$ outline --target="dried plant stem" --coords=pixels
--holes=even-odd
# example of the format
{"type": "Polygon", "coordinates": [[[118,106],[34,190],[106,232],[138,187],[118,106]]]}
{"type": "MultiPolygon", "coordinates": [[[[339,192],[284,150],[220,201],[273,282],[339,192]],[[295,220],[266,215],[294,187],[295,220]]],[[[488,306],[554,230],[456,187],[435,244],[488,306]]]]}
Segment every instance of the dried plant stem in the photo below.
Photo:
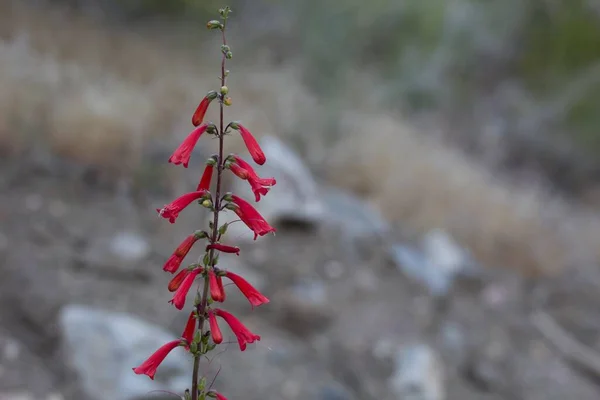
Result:
{"type": "MultiPolygon", "coordinates": [[[[218,134],[219,142],[219,151],[217,163],[217,173],[216,192],[214,200],[213,219],[213,225],[210,237],[210,244],[217,243],[219,232],[219,213],[221,209],[221,193],[222,175],[224,168],[224,137],[225,133],[224,118],[224,110],[223,97],[220,97],[220,103],[219,130],[218,134]]],[[[197,308],[198,314],[198,329],[203,336],[205,332],[204,327],[205,317],[204,317],[207,305],[209,288],[209,280],[205,278],[202,292],[201,301],[197,308]]],[[[198,400],[198,391],[199,369],[201,354],[197,353],[194,357],[193,371],[192,376],[192,400],[198,400]]],[[[221,70],[221,86],[225,86],[226,80],[226,72],[225,67],[226,59],[226,55],[222,53],[221,70]]],[[[222,36],[223,45],[227,45],[225,33],[227,18],[225,17],[223,21],[222,36]]],[[[210,266],[214,266],[214,249],[211,249],[209,254],[210,266]]]]}

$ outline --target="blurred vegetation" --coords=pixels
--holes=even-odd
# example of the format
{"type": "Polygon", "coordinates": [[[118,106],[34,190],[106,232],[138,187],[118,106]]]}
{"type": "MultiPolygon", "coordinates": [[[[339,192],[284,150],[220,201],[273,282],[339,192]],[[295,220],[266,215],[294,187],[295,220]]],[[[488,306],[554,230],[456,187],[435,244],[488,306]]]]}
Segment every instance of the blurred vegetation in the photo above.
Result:
{"type": "Polygon", "coordinates": [[[480,100],[482,95],[495,91],[506,81],[516,81],[536,102],[533,112],[543,116],[548,125],[533,123],[532,128],[545,132],[557,130],[594,155],[600,154],[600,72],[595,66],[600,63],[600,4],[591,0],[402,0],[374,0],[367,2],[360,0],[257,0],[252,2],[233,0],[227,2],[215,0],[108,0],[101,2],[87,0],[63,0],[85,7],[91,4],[109,14],[132,20],[143,18],[182,18],[203,21],[226,3],[240,12],[235,16],[245,20],[245,28],[268,32],[263,44],[279,52],[283,58],[296,57],[304,61],[305,81],[336,109],[340,108],[337,90],[353,79],[352,70],[368,71],[382,83],[368,95],[380,104],[392,104],[396,110],[401,106],[414,110],[428,110],[446,107],[462,107],[467,110],[480,100]],[[585,81],[582,88],[571,90],[570,85],[577,86],[580,79],[585,81]],[[277,36],[268,27],[269,23],[278,28],[277,36]],[[269,9],[268,20],[259,16],[269,9]]]}

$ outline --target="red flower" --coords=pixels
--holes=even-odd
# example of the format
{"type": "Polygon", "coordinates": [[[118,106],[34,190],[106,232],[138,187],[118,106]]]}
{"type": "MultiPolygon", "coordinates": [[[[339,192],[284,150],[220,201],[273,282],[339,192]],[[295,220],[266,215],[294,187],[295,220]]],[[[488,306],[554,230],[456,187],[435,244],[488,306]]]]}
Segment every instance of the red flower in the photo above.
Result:
{"type": "Polygon", "coordinates": [[[226,245],[219,243],[213,243],[215,244],[211,244],[207,245],[206,250],[214,249],[225,253],[236,254],[238,257],[240,253],[240,249],[239,247],[226,245]]]}
{"type": "Polygon", "coordinates": [[[230,170],[236,175],[242,179],[247,180],[250,185],[252,190],[255,195],[255,199],[258,203],[261,195],[266,195],[272,186],[276,184],[276,180],[273,178],[260,178],[250,164],[249,164],[238,156],[234,156],[235,162],[230,165],[230,170]]]}
{"type": "Polygon", "coordinates": [[[200,191],[192,192],[182,195],[171,203],[166,205],[161,209],[156,209],[160,216],[166,219],[169,219],[169,223],[174,223],[178,216],[180,212],[195,200],[197,200],[209,194],[203,190],[200,191]]]}
{"type": "Polygon", "coordinates": [[[226,296],[222,282],[222,278],[216,275],[213,269],[208,270],[210,291],[211,297],[214,301],[219,302],[223,302],[226,296]]]}
{"type": "Polygon", "coordinates": [[[213,342],[216,344],[220,344],[222,342],[223,338],[222,334],[215,316],[212,310],[208,310],[209,322],[210,330],[213,342]]]}
{"type": "Polygon", "coordinates": [[[192,343],[195,331],[196,325],[195,311],[192,311],[189,317],[182,335],[182,338],[186,341],[187,345],[186,346],[186,350],[189,350],[189,345],[192,343]]]}
{"type": "Polygon", "coordinates": [[[254,233],[254,240],[256,240],[257,236],[263,236],[271,232],[275,232],[277,230],[269,225],[267,221],[262,217],[255,208],[247,202],[236,195],[231,196],[233,203],[237,206],[234,211],[240,218],[254,233]]]}
{"type": "Polygon", "coordinates": [[[169,342],[162,346],[145,361],[139,366],[132,370],[137,374],[144,374],[151,378],[150,379],[154,380],[154,376],[158,367],[170,352],[181,344],[181,340],[179,339],[169,342]]]}
{"type": "Polygon", "coordinates": [[[269,299],[261,293],[242,277],[234,273],[228,271],[224,274],[228,278],[237,286],[242,293],[248,300],[252,306],[252,308],[259,306],[263,304],[269,303],[269,299]]]}
{"type": "Polygon", "coordinates": [[[181,284],[175,293],[173,299],[169,301],[172,304],[178,309],[180,310],[184,307],[187,295],[196,277],[204,269],[200,268],[196,268],[187,275],[183,280],[181,284]]]}
{"type": "Polygon", "coordinates": [[[196,190],[198,191],[202,191],[203,190],[208,191],[210,187],[212,177],[214,168],[214,164],[207,164],[204,171],[198,186],[196,190]]]}
{"type": "Polygon", "coordinates": [[[216,397],[217,400],[227,400],[227,398],[221,394],[217,392],[214,392],[213,390],[212,394],[216,397]]]}
{"type": "Polygon", "coordinates": [[[192,234],[182,241],[181,243],[175,250],[163,267],[163,270],[167,272],[174,273],[178,270],[182,262],[192,247],[195,242],[201,238],[196,234],[192,234]]]}
{"type": "Polygon", "coordinates": [[[192,124],[196,127],[201,124],[203,120],[210,103],[217,97],[217,93],[214,91],[210,91],[201,101],[198,106],[193,115],[192,120],[192,124]]]}
{"type": "Polygon", "coordinates": [[[246,343],[253,343],[260,340],[260,336],[253,333],[244,326],[236,317],[229,313],[220,309],[215,309],[214,314],[224,319],[230,327],[234,334],[236,335],[241,352],[246,349],[246,343]]]}
{"type": "Polygon", "coordinates": [[[171,292],[175,292],[180,286],[183,281],[186,277],[191,271],[188,269],[183,269],[176,275],[172,278],[168,285],[168,290],[171,292]]]}
{"type": "Polygon", "coordinates": [[[206,123],[199,126],[190,133],[186,138],[174,152],[169,159],[168,162],[176,165],[183,164],[184,167],[187,168],[189,163],[190,157],[193,150],[202,134],[207,130],[209,124],[206,123]]]}
{"type": "Polygon", "coordinates": [[[246,146],[251,156],[256,163],[260,165],[264,165],[266,158],[263,152],[258,143],[250,131],[239,123],[231,123],[231,127],[239,131],[246,146]]]}
{"type": "Polygon", "coordinates": [[[233,164],[230,164],[229,168],[235,175],[244,180],[248,179],[248,170],[247,170],[243,168],[239,165],[235,163],[231,163],[233,164]]]}

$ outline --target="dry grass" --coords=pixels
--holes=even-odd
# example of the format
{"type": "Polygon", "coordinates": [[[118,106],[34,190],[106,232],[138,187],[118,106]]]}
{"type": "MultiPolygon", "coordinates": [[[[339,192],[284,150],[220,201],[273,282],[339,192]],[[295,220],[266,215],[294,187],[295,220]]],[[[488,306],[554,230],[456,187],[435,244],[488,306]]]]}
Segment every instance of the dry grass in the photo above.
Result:
{"type": "MultiPolygon", "coordinates": [[[[165,47],[132,33],[111,32],[76,16],[63,13],[52,15],[0,4],[0,148],[12,153],[23,152],[36,142],[57,155],[125,175],[144,163],[145,155],[153,145],[170,149],[190,128],[189,115],[206,89],[215,85],[215,64],[165,47]]],[[[550,274],[578,264],[599,261],[600,224],[597,217],[588,217],[536,187],[513,187],[469,160],[459,152],[426,139],[396,119],[383,115],[358,115],[356,109],[344,117],[343,135],[334,143],[327,166],[332,181],[364,195],[377,205],[387,217],[422,232],[438,227],[444,228],[472,250],[478,259],[490,265],[516,268],[524,272],[550,274]]],[[[272,70],[268,66],[256,64],[248,67],[236,65],[231,84],[235,115],[252,127],[256,134],[283,132],[288,136],[301,135],[311,154],[323,153],[324,136],[318,118],[306,119],[307,115],[318,115],[319,103],[300,85],[293,68],[272,70]]],[[[232,140],[232,151],[240,147],[240,140],[232,140]]]]}
{"type": "Polygon", "coordinates": [[[362,194],[369,199],[390,218],[421,232],[437,227],[444,228],[462,243],[468,245],[478,259],[489,265],[503,267],[514,267],[525,273],[550,275],[575,265],[588,265],[600,261],[600,255],[597,251],[600,240],[600,222],[597,217],[573,208],[538,187],[515,187],[488,172],[456,149],[448,148],[414,131],[391,117],[380,115],[359,115],[355,113],[344,118],[346,136],[333,151],[331,177],[339,184],[362,194]],[[365,134],[367,126],[372,128],[365,134]]]}
{"type": "MultiPolygon", "coordinates": [[[[180,140],[190,130],[189,116],[207,89],[216,87],[218,54],[209,61],[167,48],[133,33],[110,31],[83,18],[63,11],[54,15],[30,10],[23,6],[10,6],[0,5],[0,126],[0,147],[11,153],[23,151],[33,142],[46,144],[57,155],[85,163],[111,169],[129,171],[140,163],[148,146],[155,145],[171,148],[174,142],[180,140]]],[[[255,128],[258,137],[263,132],[273,132],[293,122],[293,118],[282,118],[299,107],[307,94],[301,87],[290,87],[295,81],[291,69],[268,73],[261,65],[251,70],[247,68],[241,80],[235,76],[234,107],[237,117],[255,128]],[[292,90],[283,92],[275,102],[273,95],[285,83],[292,90]],[[248,104],[245,109],[236,104],[248,104]]],[[[216,118],[215,109],[208,116],[216,118]]],[[[240,140],[232,140],[235,147],[240,140]]]]}

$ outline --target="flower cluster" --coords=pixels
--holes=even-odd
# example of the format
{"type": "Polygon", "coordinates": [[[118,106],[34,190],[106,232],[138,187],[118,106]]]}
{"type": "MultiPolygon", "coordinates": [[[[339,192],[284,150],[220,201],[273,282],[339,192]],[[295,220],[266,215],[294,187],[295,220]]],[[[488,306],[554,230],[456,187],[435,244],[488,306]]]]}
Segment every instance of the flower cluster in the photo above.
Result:
{"type": "Polygon", "coordinates": [[[228,224],[219,224],[219,216],[221,212],[233,211],[254,234],[254,239],[276,231],[249,202],[232,193],[221,193],[222,174],[227,170],[249,183],[257,203],[276,183],[275,178],[261,178],[250,164],[234,153],[224,158],[224,136],[234,130],[239,132],[253,161],[260,166],[266,162],[266,157],[251,132],[239,122],[231,122],[225,126],[223,119],[223,107],[232,104],[225,83],[228,72],[225,68],[225,61],[233,56],[225,38],[225,28],[230,8],[220,9],[221,21],[211,21],[206,25],[210,29],[219,29],[223,34],[221,73],[221,87],[219,91],[209,91],[199,104],[192,117],[193,130],[168,159],[171,164],[188,167],[193,150],[203,135],[212,135],[219,139],[219,154],[211,156],[207,161],[196,190],[182,195],[156,211],[161,216],[174,224],[181,212],[195,202],[212,212],[212,219],[207,230],[199,230],[187,236],[173,252],[164,265],[163,270],[173,275],[167,289],[174,294],[170,302],[179,311],[185,307],[188,293],[196,282],[201,282],[190,314],[180,338],[166,343],[133,371],[137,374],[144,374],[153,379],[158,367],[171,351],[180,346],[194,357],[194,365],[191,391],[186,391],[186,399],[196,400],[210,397],[220,399],[226,398],[205,385],[206,379],[198,377],[199,363],[202,356],[215,349],[223,340],[219,318],[227,324],[237,339],[241,351],[245,350],[247,345],[260,340],[260,336],[252,332],[235,316],[214,304],[225,302],[226,296],[222,278],[230,280],[248,300],[252,308],[270,302],[267,298],[241,276],[217,266],[220,252],[240,255],[240,248],[224,242],[228,224]],[[203,247],[204,251],[198,262],[182,267],[183,262],[196,243],[203,240],[207,242],[203,247]],[[218,125],[204,121],[207,110],[214,99],[220,103],[220,120],[218,125]],[[211,191],[212,179],[216,172],[215,191],[211,191]]]}

